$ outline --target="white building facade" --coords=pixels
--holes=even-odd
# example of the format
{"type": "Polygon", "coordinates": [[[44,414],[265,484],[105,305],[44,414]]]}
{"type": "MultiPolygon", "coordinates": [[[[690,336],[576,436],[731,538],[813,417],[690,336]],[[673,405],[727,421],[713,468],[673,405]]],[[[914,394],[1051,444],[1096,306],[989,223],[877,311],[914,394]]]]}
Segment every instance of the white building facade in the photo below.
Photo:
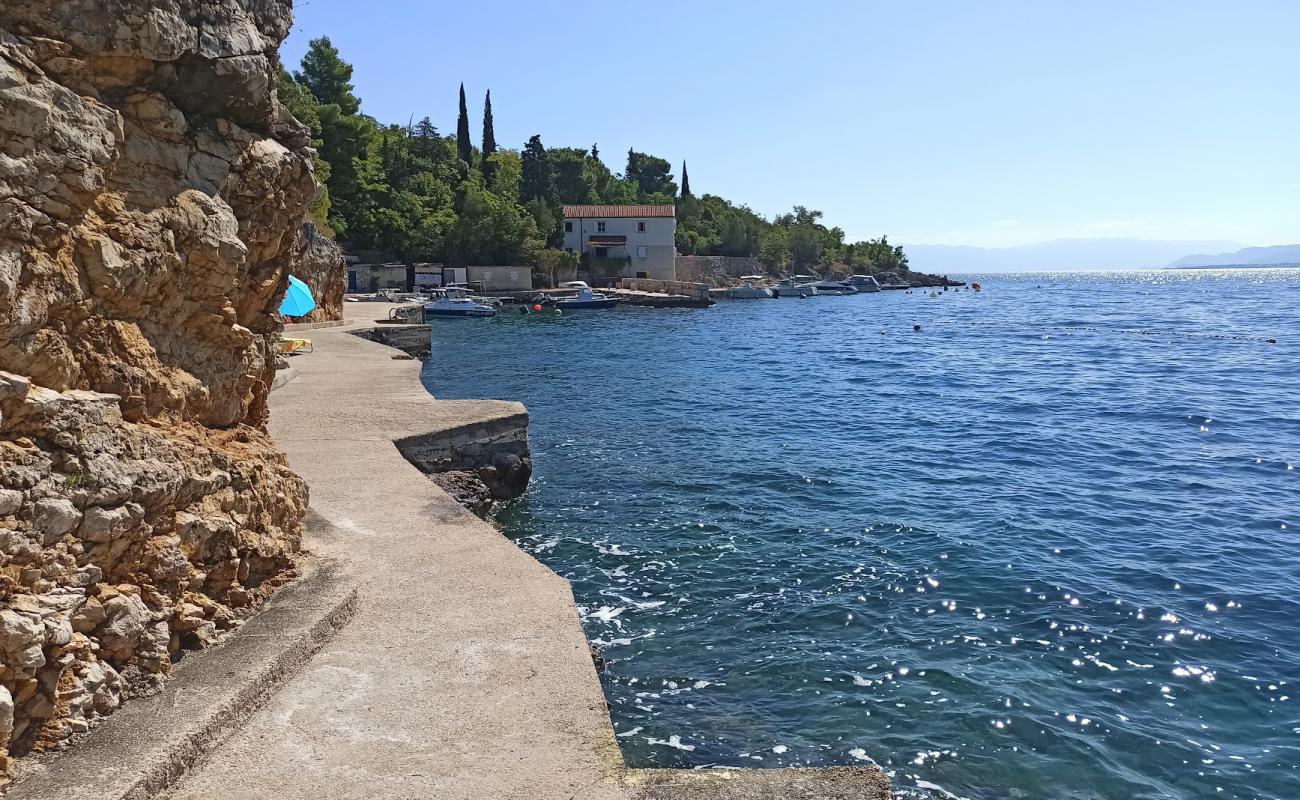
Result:
{"type": "Polygon", "coordinates": [[[628,259],[619,274],[623,277],[662,280],[676,280],[675,207],[671,205],[564,205],[564,250],[596,259],[628,259]]]}

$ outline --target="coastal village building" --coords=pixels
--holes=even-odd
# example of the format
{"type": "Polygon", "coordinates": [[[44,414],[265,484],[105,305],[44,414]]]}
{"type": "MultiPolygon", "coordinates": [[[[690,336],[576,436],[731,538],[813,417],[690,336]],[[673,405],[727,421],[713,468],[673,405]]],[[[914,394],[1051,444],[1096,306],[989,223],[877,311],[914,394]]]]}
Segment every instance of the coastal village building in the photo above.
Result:
{"type": "Polygon", "coordinates": [[[675,206],[670,205],[564,205],[564,249],[569,252],[582,254],[585,262],[594,267],[603,260],[611,276],[675,281],[676,235],[675,206]]]}

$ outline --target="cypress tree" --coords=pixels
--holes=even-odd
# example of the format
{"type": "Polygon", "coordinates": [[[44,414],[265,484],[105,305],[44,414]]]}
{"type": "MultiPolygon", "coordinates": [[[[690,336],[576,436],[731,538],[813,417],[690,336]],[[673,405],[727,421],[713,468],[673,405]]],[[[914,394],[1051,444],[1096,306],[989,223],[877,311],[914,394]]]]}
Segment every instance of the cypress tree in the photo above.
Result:
{"type": "Polygon", "coordinates": [[[459,99],[459,114],[457,130],[457,148],[458,158],[469,166],[472,162],[472,147],[463,81],[460,86],[459,99]]]}
{"type": "Polygon", "coordinates": [[[488,90],[485,97],[483,121],[483,128],[481,152],[481,171],[486,182],[490,183],[493,172],[493,166],[489,159],[491,155],[497,151],[497,147],[494,134],[493,119],[491,103],[490,90],[488,90]]]}
{"type": "Polygon", "coordinates": [[[599,161],[599,151],[596,143],[593,143],[591,150],[591,155],[592,159],[599,161]]]}
{"type": "Polygon", "coordinates": [[[683,160],[682,172],[681,197],[684,199],[692,197],[690,189],[686,163],[683,160]]]}

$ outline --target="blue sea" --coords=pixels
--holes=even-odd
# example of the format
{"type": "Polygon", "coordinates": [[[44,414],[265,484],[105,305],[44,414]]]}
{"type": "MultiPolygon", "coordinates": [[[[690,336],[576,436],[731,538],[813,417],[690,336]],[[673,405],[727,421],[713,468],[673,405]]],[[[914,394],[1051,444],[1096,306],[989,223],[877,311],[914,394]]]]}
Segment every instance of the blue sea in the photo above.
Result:
{"type": "Polygon", "coordinates": [[[900,797],[1134,800],[1138,798],[1300,798],[1300,270],[1194,271],[977,276],[984,290],[725,302],[706,310],[620,310],[438,322],[423,380],[438,398],[517,398],[528,406],[535,475],[529,494],[504,508],[497,519],[504,533],[571,582],[587,633],[609,663],[602,679],[626,761],[640,767],[763,767],[877,764],[891,774],[900,797]]]}

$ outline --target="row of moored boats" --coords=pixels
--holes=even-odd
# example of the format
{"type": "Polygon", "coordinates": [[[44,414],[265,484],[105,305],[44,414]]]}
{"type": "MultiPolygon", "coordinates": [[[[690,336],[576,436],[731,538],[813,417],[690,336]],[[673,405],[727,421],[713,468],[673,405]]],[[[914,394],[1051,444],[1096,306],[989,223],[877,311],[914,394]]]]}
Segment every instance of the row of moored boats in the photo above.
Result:
{"type": "MultiPolygon", "coordinates": [[[[440,317],[489,317],[497,314],[497,307],[490,299],[476,295],[467,287],[452,284],[444,288],[428,290],[431,301],[424,304],[422,310],[425,319],[440,317]]],[[[619,302],[618,298],[594,291],[583,281],[573,281],[561,284],[561,288],[574,291],[572,295],[538,297],[538,303],[561,310],[606,309],[615,307],[619,302]]]]}
{"type": "Polygon", "coordinates": [[[881,291],[881,287],[874,277],[867,275],[852,275],[843,280],[823,279],[813,275],[795,275],[772,283],[763,275],[750,275],[740,277],[740,285],[728,288],[725,295],[730,299],[755,299],[789,297],[808,297],[818,295],[846,295],[881,291]]]}

